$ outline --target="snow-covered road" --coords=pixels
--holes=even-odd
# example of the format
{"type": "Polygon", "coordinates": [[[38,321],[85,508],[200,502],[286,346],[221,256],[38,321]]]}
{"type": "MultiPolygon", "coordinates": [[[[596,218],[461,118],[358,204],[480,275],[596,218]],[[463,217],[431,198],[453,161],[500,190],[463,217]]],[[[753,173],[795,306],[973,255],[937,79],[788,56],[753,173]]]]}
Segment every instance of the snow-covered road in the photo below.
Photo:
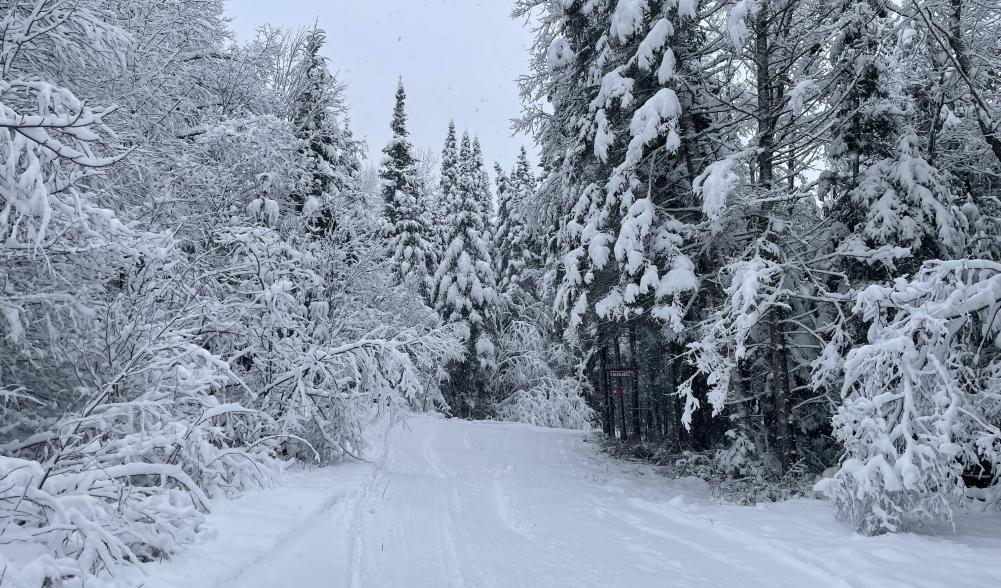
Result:
{"type": "Polygon", "coordinates": [[[144,585],[150,588],[400,587],[711,586],[1001,586],[1001,517],[966,517],[961,520],[958,534],[859,538],[834,521],[829,505],[807,499],[752,507],[713,504],[701,482],[664,479],[648,466],[615,461],[602,456],[589,436],[579,432],[545,430],[521,425],[414,417],[387,432],[370,464],[353,464],[291,475],[286,486],[253,493],[218,507],[211,519],[215,533],[171,562],[147,566],[144,585]]]}

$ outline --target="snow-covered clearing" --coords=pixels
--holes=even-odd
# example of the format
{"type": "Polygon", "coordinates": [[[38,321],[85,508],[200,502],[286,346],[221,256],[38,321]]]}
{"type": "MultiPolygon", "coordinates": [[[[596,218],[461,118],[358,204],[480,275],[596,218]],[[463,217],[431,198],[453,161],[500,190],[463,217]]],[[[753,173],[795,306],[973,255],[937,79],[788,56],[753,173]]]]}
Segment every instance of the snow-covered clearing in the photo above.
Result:
{"type": "Polygon", "coordinates": [[[948,529],[937,535],[858,536],[834,521],[830,505],[805,499],[750,507],[715,504],[701,481],[665,479],[649,466],[616,461],[601,454],[592,434],[519,425],[414,417],[386,432],[370,463],[345,465],[291,475],[282,487],[251,493],[233,502],[219,504],[210,519],[213,529],[204,540],[171,562],[146,566],[147,577],[132,580],[149,588],[267,587],[624,586],[989,586],[1001,584],[1001,515],[960,516],[955,535],[948,529]]]}

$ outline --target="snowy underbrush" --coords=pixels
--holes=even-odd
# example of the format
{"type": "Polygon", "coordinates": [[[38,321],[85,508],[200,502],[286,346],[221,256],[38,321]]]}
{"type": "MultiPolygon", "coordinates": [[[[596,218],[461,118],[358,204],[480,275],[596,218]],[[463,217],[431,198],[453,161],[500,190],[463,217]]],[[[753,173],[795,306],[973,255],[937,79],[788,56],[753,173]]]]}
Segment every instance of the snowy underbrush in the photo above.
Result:
{"type": "MultiPolygon", "coordinates": [[[[462,329],[440,323],[430,312],[407,314],[406,292],[386,291],[380,279],[346,279],[320,264],[333,256],[333,247],[282,235],[268,227],[235,225],[216,234],[216,257],[188,258],[173,241],[143,239],[141,251],[114,271],[105,298],[63,309],[23,303],[18,314],[19,336],[0,339],[0,350],[14,376],[28,385],[6,394],[0,409],[0,586],[81,586],[118,575],[122,567],[169,557],[196,539],[213,500],[233,497],[246,489],[275,483],[285,465],[300,460],[328,463],[361,453],[364,428],[380,411],[403,410],[439,398],[440,365],[462,354],[462,329]],[[50,324],[72,324],[55,339],[50,324]]],[[[0,329],[12,330],[9,319],[0,329]]]]}
{"type": "Polygon", "coordinates": [[[752,505],[762,502],[776,502],[798,497],[815,497],[812,487],[816,477],[800,464],[794,465],[786,474],[779,476],[769,464],[757,459],[746,461],[737,466],[727,462],[728,449],[704,453],[686,452],[676,457],[669,467],[672,476],[677,477],[693,476],[705,480],[712,489],[714,495],[728,502],[746,505],[752,505]]]}
{"type": "Polygon", "coordinates": [[[84,463],[62,466],[0,456],[0,577],[4,586],[31,588],[48,585],[82,586],[105,573],[113,575],[123,565],[165,558],[195,540],[212,496],[275,478],[281,465],[264,450],[215,448],[214,457],[208,458],[191,474],[165,452],[157,462],[144,462],[140,456],[114,460],[118,465],[93,466],[84,463]]]}
{"type": "Polygon", "coordinates": [[[553,379],[545,378],[539,380],[535,386],[526,390],[519,390],[496,405],[497,417],[502,420],[524,423],[542,427],[576,429],[589,429],[594,421],[595,413],[587,404],[581,395],[581,386],[578,381],[571,379],[553,379]]]}
{"type": "Polygon", "coordinates": [[[459,336],[434,329],[424,333],[404,332],[385,338],[365,338],[326,349],[316,349],[307,360],[331,374],[326,384],[304,372],[317,389],[292,384],[280,405],[270,402],[267,395],[255,394],[245,384],[251,374],[234,372],[225,361],[177,336],[157,341],[129,368],[89,395],[86,405],[51,424],[51,431],[0,446],[0,480],[0,586],[79,586],[117,574],[122,566],[167,558],[196,539],[213,500],[232,497],[247,489],[276,483],[285,466],[301,459],[328,463],[345,454],[358,455],[365,426],[386,410],[405,410],[428,378],[435,379],[429,363],[460,351],[459,336]]]}
{"type": "MultiPolygon", "coordinates": [[[[226,362],[191,342],[184,327],[192,325],[178,312],[166,324],[152,321],[129,332],[116,326],[115,344],[106,349],[106,362],[87,357],[105,376],[74,391],[83,405],[54,420],[41,432],[0,446],[0,511],[0,575],[4,586],[84,585],[99,575],[114,575],[120,566],[167,557],[194,539],[212,499],[231,496],[247,488],[273,483],[284,465],[274,455],[273,420],[259,410],[243,405],[252,400],[226,362]]],[[[123,307],[113,305],[104,316],[121,318],[123,307]]],[[[146,312],[142,305],[129,305],[129,312],[146,312]]],[[[200,305],[190,305],[196,313],[200,305]]]]}
{"type": "Polygon", "coordinates": [[[834,418],[834,434],[846,450],[837,473],[816,485],[835,504],[840,517],[862,533],[877,534],[953,522],[954,510],[967,505],[964,472],[984,473],[993,490],[980,492],[983,506],[996,509],[1001,462],[1001,264],[982,260],[927,262],[912,280],[899,280],[892,286],[873,286],[859,293],[856,310],[871,322],[867,344],[850,351],[844,364],[843,402],[834,418]]]}
{"type": "Polygon", "coordinates": [[[590,429],[597,415],[583,398],[589,383],[577,370],[573,355],[565,345],[552,343],[536,325],[526,321],[514,320],[498,333],[497,376],[492,382],[493,396],[501,399],[493,406],[496,417],[503,420],[553,428],[590,429]]]}
{"type": "Polygon", "coordinates": [[[267,485],[276,480],[283,464],[273,457],[274,443],[265,437],[250,445],[233,444],[237,429],[259,429],[268,422],[259,412],[234,404],[221,404],[210,395],[186,394],[170,398],[153,398],[165,394],[162,389],[132,403],[112,402],[88,408],[59,422],[55,434],[6,445],[2,452],[22,454],[24,458],[0,457],[0,568],[4,586],[82,585],[102,574],[114,575],[121,565],[165,558],[194,540],[212,499],[229,496],[252,486],[267,485]]]}
{"type": "Polygon", "coordinates": [[[762,502],[776,502],[798,497],[817,497],[812,488],[817,476],[801,464],[796,464],[784,475],[780,474],[778,464],[757,454],[753,442],[743,433],[731,431],[727,435],[729,444],[725,447],[701,451],[686,450],[679,453],[673,450],[669,442],[661,440],[627,443],[611,442],[606,445],[606,451],[617,458],[636,460],[655,464],[663,468],[666,475],[673,478],[693,477],[705,481],[712,490],[713,495],[726,502],[745,505],[752,505],[762,502]]]}

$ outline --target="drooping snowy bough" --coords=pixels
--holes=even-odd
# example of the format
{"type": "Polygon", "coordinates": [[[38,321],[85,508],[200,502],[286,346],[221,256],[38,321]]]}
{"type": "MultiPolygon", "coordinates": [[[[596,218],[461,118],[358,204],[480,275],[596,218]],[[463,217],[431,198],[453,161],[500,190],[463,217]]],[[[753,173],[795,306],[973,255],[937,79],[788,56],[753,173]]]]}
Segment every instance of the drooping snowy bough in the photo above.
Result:
{"type": "MultiPolygon", "coordinates": [[[[835,433],[847,452],[837,474],[817,484],[836,504],[840,515],[861,531],[871,534],[896,531],[939,521],[951,521],[953,512],[964,496],[963,472],[997,474],[1001,469],[1001,263],[978,260],[928,262],[912,280],[900,280],[892,286],[872,286],[858,295],[858,310],[871,322],[868,344],[849,352],[845,365],[844,401],[834,418],[835,433]]],[[[982,494],[978,499],[998,503],[996,485],[994,495],[982,494]]]]}
{"type": "Polygon", "coordinates": [[[393,281],[384,244],[378,237],[378,187],[360,173],[360,146],[346,126],[340,87],[317,54],[321,34],[293,35],[267,30],[245,49],[227,42],[221,0],[195,3],[152,0],[20,0],[3,9],[0,46],[0,365],[0,586],[83,585],[117,572],[119,566],[167,557],[194,539],[212,500],[270,482],[294,458],[328,462],[360,455],[363,427],[381,412],[441,405],[442,365],[463,355],[463,335],[393,281]]]}

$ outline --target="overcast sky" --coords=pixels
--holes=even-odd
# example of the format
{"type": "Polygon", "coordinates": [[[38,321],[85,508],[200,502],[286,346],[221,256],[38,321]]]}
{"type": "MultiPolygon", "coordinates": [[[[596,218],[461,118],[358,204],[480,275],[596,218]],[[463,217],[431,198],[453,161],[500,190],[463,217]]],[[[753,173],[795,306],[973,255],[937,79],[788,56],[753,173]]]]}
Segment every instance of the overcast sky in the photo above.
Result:
{"type": "Polygon", "coordinates": [[[328,32],[326,53],[332,68],[347,83],[353,131],[367,139],[370,151],[378,153],[390,137],[389,125],[397,79],[402,75],[408,94],[409,127],[413,144],[440,152],[450,118],[454,118],[458,127],[479,135],[490,167],[495,159],[510,167],[520,146],[530,143],[526,137],[511,137],[510,120],[521,113],[516,78],[527,71],[531,31],[509,17],[512,0],[227,0],[234,31],[246,41],[262,23],[299,28],[317,24],[328,32]]]}

